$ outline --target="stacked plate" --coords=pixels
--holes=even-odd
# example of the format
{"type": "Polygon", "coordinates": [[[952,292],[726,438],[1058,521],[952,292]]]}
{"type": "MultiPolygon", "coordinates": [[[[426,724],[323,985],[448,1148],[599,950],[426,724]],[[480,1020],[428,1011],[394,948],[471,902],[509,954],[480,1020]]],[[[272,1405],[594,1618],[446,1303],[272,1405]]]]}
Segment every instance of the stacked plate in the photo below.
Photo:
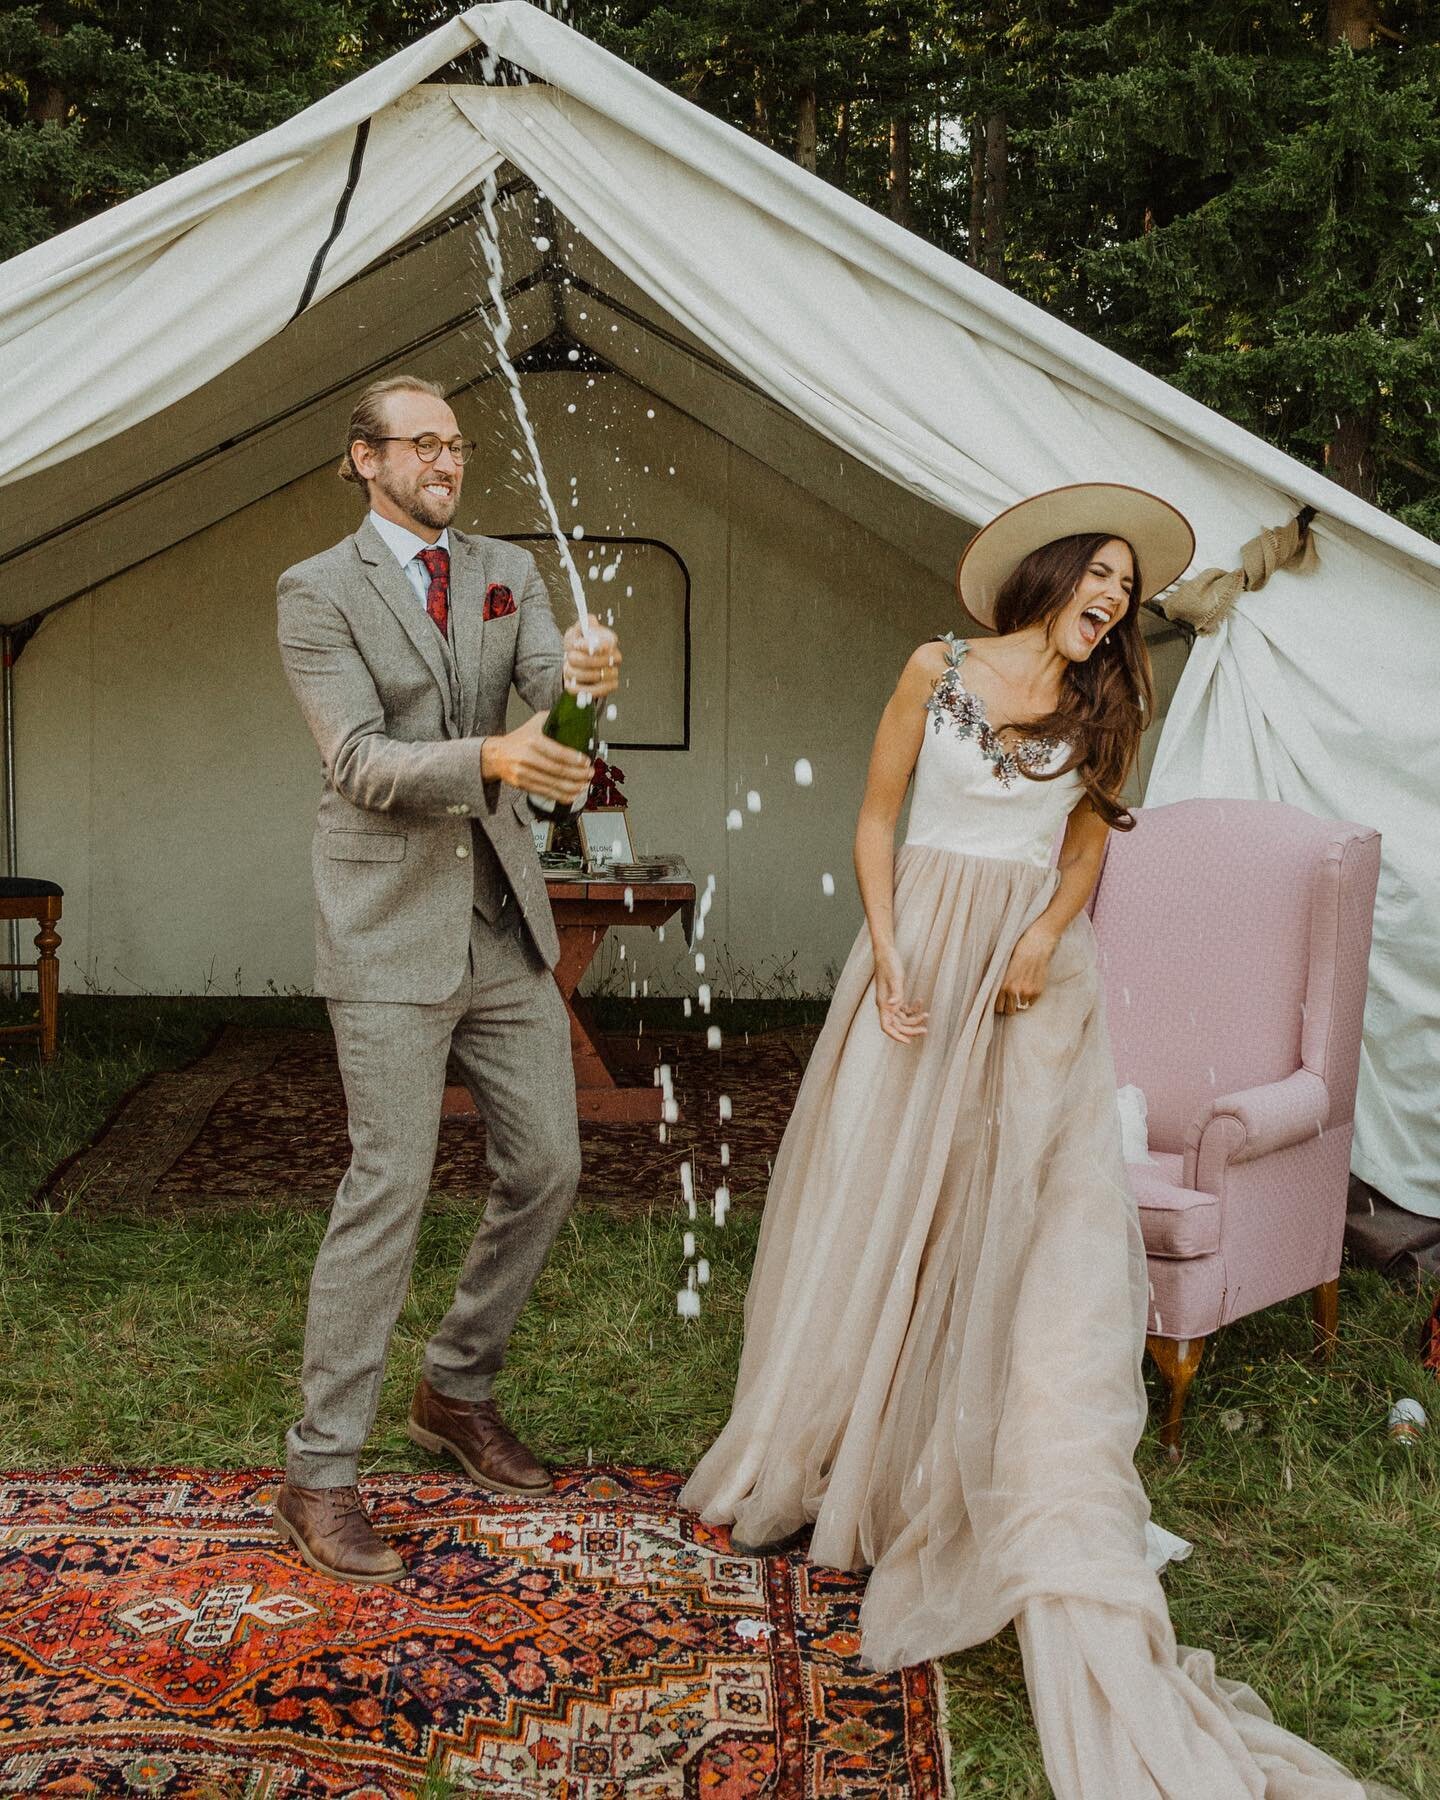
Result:
{"type": "Polygon", "coordinates": [[[666,858],[650,858],[608,864],[602,872],[605,878],[631,883],[661,880],[671,873],[672,863],[666,858]]]}

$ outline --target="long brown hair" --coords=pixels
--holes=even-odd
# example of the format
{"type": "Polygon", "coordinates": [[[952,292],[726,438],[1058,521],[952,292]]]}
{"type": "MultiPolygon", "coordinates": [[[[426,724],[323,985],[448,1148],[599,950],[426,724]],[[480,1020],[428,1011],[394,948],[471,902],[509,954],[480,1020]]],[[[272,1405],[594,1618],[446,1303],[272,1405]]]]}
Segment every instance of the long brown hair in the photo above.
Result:
{"type": "MultiPolygon", "coordinates": [[[[1032,779],[1053,779],[1074,768],[1096,812],[1114,829],[1131,830],[1135,822],[1120,796],[1137,755],[1144,726],[1153,715],[1154,695],[1150,661],[1140,628],[1138,599],[1143,590],[1139,559],[1128,543],[1134,564],[1130,602],[1120,620],[1112,626],[1087,660],[1068,664],[1056,710],[1043,718],[1009,727],[1018,737],[1061,738],[1072,746],[1063,766],[1043,775],[1021,769],[1032,779]]],[[[1058,538],[1027,555],[1003,582],[995,598],[996,631],[1003,635],[1036,625],[1048,626],[1073,597],[1076,586],[1100,547],[1116,536],[1101,532],[1058,538]]]]}

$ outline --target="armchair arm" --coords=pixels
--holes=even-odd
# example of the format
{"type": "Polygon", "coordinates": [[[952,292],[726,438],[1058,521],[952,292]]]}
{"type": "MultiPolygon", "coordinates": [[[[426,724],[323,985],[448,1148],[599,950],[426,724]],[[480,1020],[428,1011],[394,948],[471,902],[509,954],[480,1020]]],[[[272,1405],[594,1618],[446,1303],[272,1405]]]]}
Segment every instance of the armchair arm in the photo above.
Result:
{"type": "Polygon", "coordinates": [[[1184,1185],[1218,1193],[1226,1165],[1245,1162],[1288,1147],[1323,1132],[1329,1116],[1329,1092],[1323,1079],[1303,1067],[1286,1078],[1216,1099],[1192,1121],[1185,1138],[1184,1185]]]}

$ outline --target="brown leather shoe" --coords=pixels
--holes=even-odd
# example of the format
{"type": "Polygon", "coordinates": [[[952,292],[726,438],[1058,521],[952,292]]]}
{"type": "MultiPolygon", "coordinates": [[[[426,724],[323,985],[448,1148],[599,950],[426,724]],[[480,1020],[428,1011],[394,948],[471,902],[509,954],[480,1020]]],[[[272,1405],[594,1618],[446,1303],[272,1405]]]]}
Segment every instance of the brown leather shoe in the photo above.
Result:
{"type": "Polygon", "coordinates": [[[294,1545],[306,1563],[320,1573],[356,1585],[390,1584],[402,1578],[406,1572],[402,1558],[379,1537],[367,1517],[355,1486],[314,1489],[286,1482],[278,1489],[272,1506],[273,1518],[280,1535],[294,1545]]]}
{"type": "Polygon", "coordinates": [[[554,1483],[548,1471],[519,1439],[506,1427],[493,1400],[470,1402],[442,1395],[422,1377],[414,1395],[407,1424],[408,1436],[431,1453],[447,1452],[457,1459],[470,1478],[487,1489],[518,1496],[528,1496],[552,1491],[554,1483]]]}

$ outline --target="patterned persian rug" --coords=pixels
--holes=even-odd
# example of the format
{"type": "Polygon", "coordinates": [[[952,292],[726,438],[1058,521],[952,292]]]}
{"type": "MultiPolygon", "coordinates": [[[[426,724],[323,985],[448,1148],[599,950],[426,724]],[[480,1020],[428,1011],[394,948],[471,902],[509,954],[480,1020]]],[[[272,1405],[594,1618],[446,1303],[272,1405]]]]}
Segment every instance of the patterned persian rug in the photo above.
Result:
{"type": "Polygon", "coordinates": [[[940,1675],[930,1664],[883,1677],[863,1672],[857,1658],[860,1578],[809,1568],[798,1555],[760,1560],[730,1554],[727,1534],[676,1510],[679,1476],[627,1468],[568,1471],[542,1504],[485,1496],[461,1480],[385,1475],[364,1484],[378,1524],[406,1554],[412,1573],[393,1588],[352,1589],[317,1576],[274,1538],[267,1521],[274,1474],[91,1471],[0,1477],[0,1793],[187,1797],[191,1800],[402,1800],[434,1770],[490,1800],[938,1800],[948,1792],[940,1675]]]}
{"type": "MultiPolygon", "coordinates": [[[[331,1034],[322,1030],[270,1030],[228,1026],[196,1061],[184,1069],[152,1074],[124,1098],[92,1142],[53,1171],[39,1192],[52,1203],[91,1211],[201,1209],[271,1199],[328,1206],[348,1161],[344,1100],[331,1034]]],[[[582,1122],[583,1200],[628,1213],[675,1203],[681,1161],[689,1160],[702,1193],[727,1181],[737,1204],[760,1199],[816,1033],[799,1029],[737,1037],[718,1052],[706,1048],[704,1033],[606,1040],[612,1063],[628,1066],[627,1079],[649,1085],[657,1063],[669,1063],[682,1116],[661,1144],[657,1125],[582,1122]],[[730,1118],[720,1120],[721,1095],[730,1101],[730,1118]]],[[[474,1116],[443,1120],[432,1188],[438,1194],[474,1198],[489,1190],[483,1126],[474,1116]]]]}

